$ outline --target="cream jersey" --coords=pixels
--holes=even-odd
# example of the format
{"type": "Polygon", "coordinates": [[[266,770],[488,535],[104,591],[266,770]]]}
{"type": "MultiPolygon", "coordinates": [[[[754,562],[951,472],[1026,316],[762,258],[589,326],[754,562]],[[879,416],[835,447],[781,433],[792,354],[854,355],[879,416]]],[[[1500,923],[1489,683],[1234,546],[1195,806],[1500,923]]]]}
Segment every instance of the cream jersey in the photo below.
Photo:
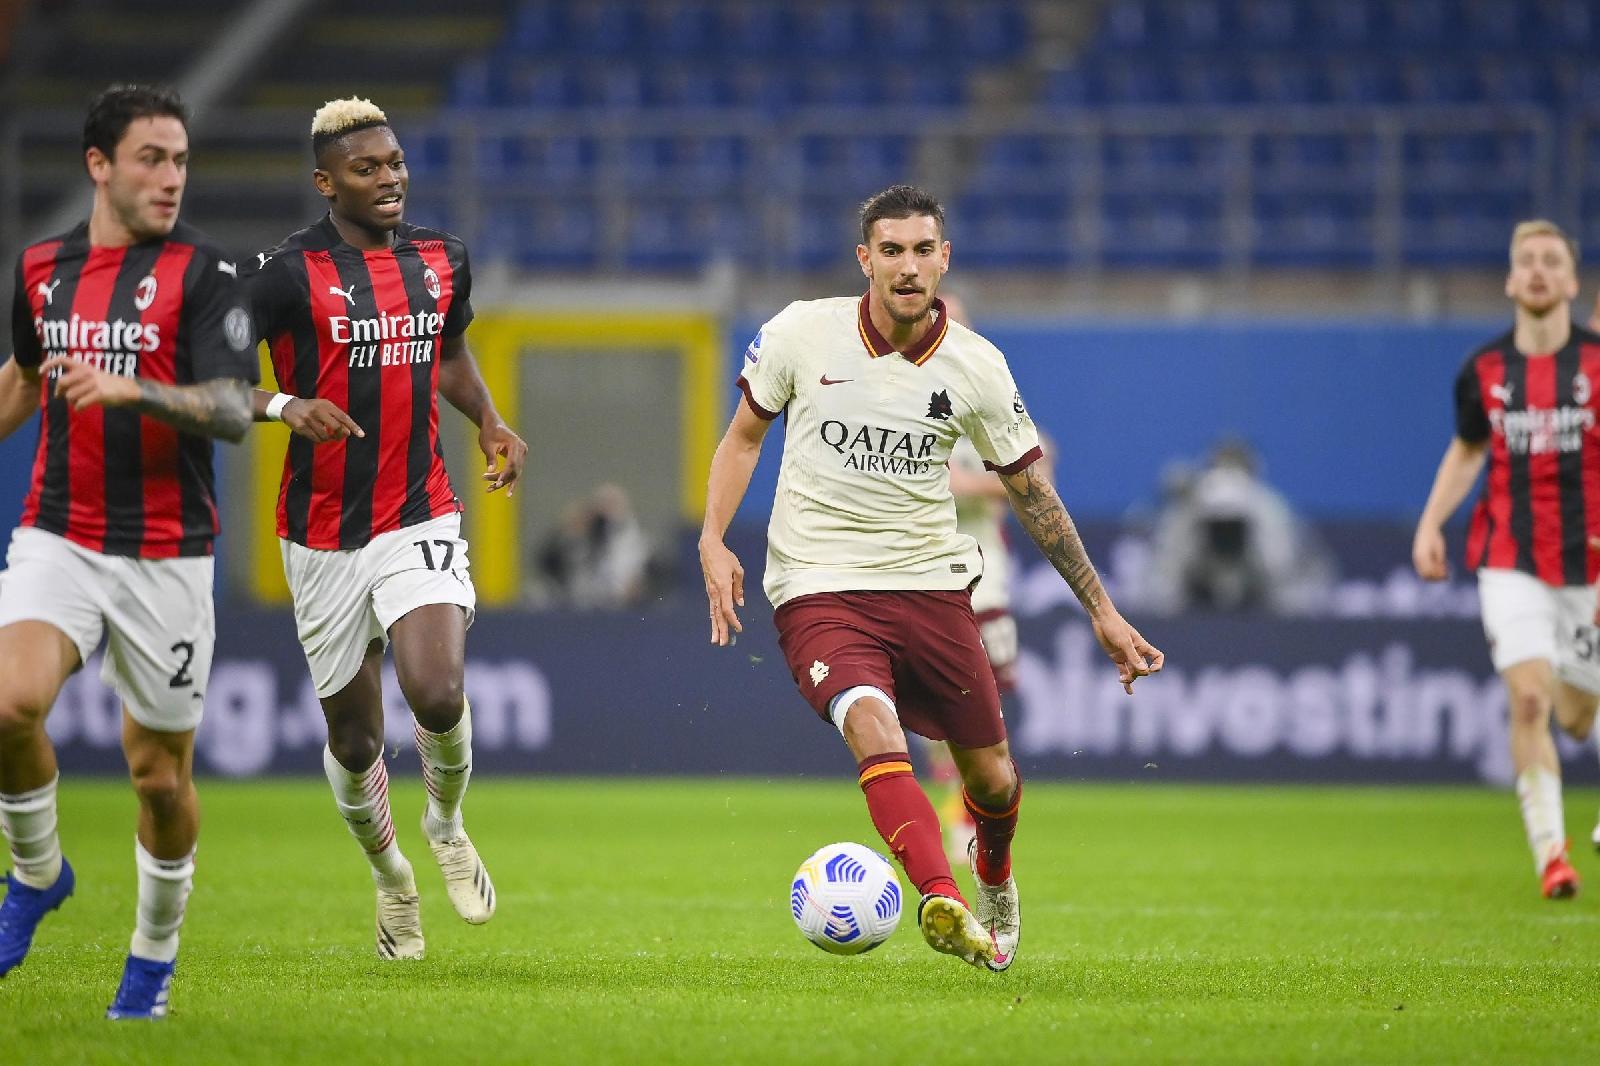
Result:
{"type": "MultiPolygon", "coordinates": [[[[982,578],[972,592],[972,609],[977,613],[1009,609],[1011,569],[1008,550],[1003,531],[1006,504],[1002,501],[986,497],[967,496],[955,498],[957,532],[973,537],[983,555],[984,569],[982,578]]],[[[986,468],[970,439],[964,437],[957,442],[950,459],[951,464],[977,474],[984,474],[986,468]]]]}
{"type": "Polygon", "coordinates": [[[887,590],[947,590],[964,588],[982,575],[984,562],[973,537],[958,532],[947,464],[959,438],[969,437],[986,467],[1008,473],[1019,472],[1041,456],[1037,433],[1001,353],[981,336],[947,318],[942,301],[935,301],[933,327],[909,350],[898,353],[870,322],[864,297],[794,302],[766,324],[748,348],[739,384],[754,413],[769,420],[787,414],[784,452],[769,528],[764,590],[774,607],[798,596],[824,592],[887,590]]]}

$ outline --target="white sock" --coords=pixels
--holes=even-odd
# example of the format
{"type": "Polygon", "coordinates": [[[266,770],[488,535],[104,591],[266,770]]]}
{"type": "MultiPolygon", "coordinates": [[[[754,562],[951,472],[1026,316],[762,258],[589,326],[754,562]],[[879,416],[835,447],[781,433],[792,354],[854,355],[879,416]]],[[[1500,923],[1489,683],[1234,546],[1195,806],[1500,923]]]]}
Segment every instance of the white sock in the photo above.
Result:
{"type": "Polygon", "coordinates": [[[175,961],[179,944],[179,930],[184,919],[186,903],[193,887],[194,851],[181,858],[173,860],[159,859],[150,854],[136,836],[136,862],[138,877],[136,925],[130,946],[130,954],[157,962],[175,961]]]}
{"type": "Polygon", "coordinates": [[[339,811],[353,835],[362,847],[371,866],[375,883],[389,891],[410,890],[413,884],[412,872],[396,841],[388,794],[388,775],[381,752],[371,767],[357,774],[346,770],[325,745],[323,765],[339,811]]]}
{"type": "Polygon", "coordinates": [[[1527,836],[1535,861],[1536,873],[1542,873],[1545,866],[1565,850],[1565,838],[1561,792],[1561,782],[1559,774],[1538,766],[1526,769],[1517,777],[1516,787],[1527,836]]]}
{"type": "Polygon", "coordinates": [[[462,717],[456,725],[444,733],[432,733],[418,724],[415,731],[417,748],[428,793],[427,811],[424,821],[424,829],[429,838],[436,841],[453,839],[462,835],[461,806],[471,776],[471,722],[470,705],[464,700],[462,717]]]}
{"type": "Polygon", "coordinates": [[[18,794],[0,794],[0,827],[8,841],[14,875],[20,883],[36,889],[46,889],[55,884],[61,873],[61,854],[57,825],[56,793],[59,775],[47,784],[35,790],[18,794]]]}

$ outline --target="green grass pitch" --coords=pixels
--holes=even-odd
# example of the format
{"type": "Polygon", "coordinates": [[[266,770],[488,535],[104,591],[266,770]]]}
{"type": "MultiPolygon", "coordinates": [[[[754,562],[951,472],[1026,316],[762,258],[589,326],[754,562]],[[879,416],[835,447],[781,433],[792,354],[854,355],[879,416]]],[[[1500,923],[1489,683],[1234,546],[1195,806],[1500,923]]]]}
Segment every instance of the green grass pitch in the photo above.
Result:
{"type": "Polygon", "coordinates": [[[78,894],[42,926],[32,957],[0,985],[0,1057],[8,1062],[761,1063],[1448,1062],[1594,1062],[1600,1042],[1600,862],[1587,845],[1597,794],[1568,793],[1569,827],[1590,892],[1564,904],[1540,900],[1511,795],[1480,789],[1197,788],[1029,783],[1016,856],[1026,926],[1014,970],[993,976],[927,950],[909,919],[883,948],[858,958],[831,958],[801,940],[787,913],[787,884],[796,865],[821,843],[851,838],[881,849],[851,778],[833,781],[477,780],[468,798],[469,826],[496,879],[500,912],[487,927],[467,927],[454,916],[417,826],[423,794],[415,780],[395,783],[396,820],[421,886],[428,957],[420,963],[382,963],[373,955],[371,882],[320,780],[202,784],[203,824],[198,871],[167,1023],[111,1025],[100,1018],[114,988],[133,916],[132,797],[124,783],[67,778],[61,791],[63,840],[80,876],[78,894]]]}

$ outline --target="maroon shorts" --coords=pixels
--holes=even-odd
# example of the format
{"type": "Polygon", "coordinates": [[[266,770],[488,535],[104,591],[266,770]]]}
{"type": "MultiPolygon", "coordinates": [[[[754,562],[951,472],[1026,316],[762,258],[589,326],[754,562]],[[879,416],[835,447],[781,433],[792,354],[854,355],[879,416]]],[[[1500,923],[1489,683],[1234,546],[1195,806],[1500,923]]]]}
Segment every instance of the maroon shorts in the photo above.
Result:
{"type": "Polygon", "coordinates": [[[948,740],[964,748],[988,747],[1007,739],[997,687],[971,607],[968,591],[860,591],[812,594],[787,601],[774,612],[779,643],[800,692],[823,719],[828,721],[831,699],[849,688],[865,685],[880,688],[894,699],[902,726],[933,740],[948,740]]]}

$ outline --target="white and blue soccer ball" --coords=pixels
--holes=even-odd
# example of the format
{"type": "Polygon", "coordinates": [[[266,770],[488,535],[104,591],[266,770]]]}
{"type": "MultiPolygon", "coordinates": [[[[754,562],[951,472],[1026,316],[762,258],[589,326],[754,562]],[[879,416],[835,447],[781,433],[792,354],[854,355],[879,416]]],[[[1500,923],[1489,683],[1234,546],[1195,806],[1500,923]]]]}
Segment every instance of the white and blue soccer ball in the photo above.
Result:
{"type": "Polygon", "coordinates": [[[824,845],[801,865],[792,882],[790,899],[792,916],[803,935],[820,949],[838,955],[859,955],[881,944],[896,930],[902,911],[902,891],[893,866],[880,854],[860,844],[847,842],[824,845]]]}

